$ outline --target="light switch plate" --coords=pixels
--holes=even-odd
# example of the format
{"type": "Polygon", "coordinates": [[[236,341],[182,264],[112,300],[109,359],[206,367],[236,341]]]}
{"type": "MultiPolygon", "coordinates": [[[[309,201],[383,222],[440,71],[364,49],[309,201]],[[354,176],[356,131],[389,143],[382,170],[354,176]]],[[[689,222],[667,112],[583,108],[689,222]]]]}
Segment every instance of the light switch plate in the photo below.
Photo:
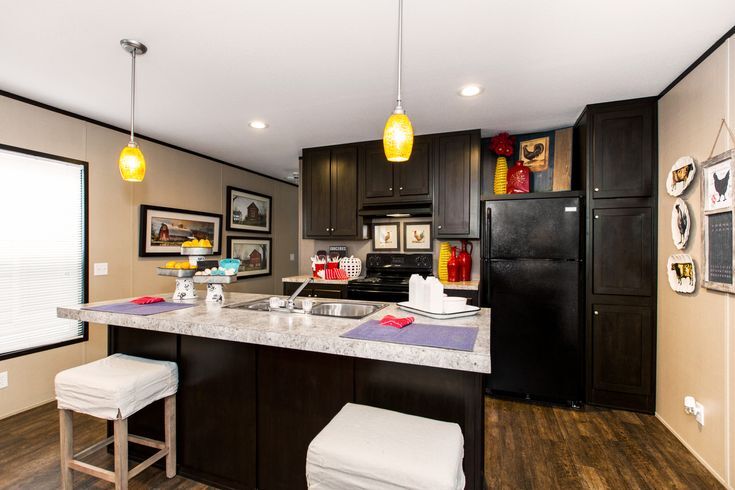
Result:
{"type": "Polygon", "coordinates": [[[94,271],[94,275],[97,276],[104,276],[108,274],[108,263],[94,263],[93,269],[94,271]]]}
{"type": "Polygon", "coordinates": [[[296,254],[292,253],[290,254],[289,255],[289,260],[291,261],[295,261],[295,255],[296,254]]]}
{"type": "Polygon", "coordinates": [[[0,372],[0,389],[3,389],[8,387],[8,372],[6,371],[2,371],[4,372],[0,372]]]}

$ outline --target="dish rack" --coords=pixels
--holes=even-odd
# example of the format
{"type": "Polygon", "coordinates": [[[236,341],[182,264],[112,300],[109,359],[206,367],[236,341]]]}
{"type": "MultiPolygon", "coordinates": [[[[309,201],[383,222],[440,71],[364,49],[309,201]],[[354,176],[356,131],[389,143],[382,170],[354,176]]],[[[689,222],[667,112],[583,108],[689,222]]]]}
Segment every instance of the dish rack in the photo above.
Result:
{"type": "MultiPolygon", "coordinates": [[[[197,294],[195,284],[207,284],[206,302],[221,303],[224,297],[223,285],[233,283],[237,281],[237,274],[231,276],[215,275],[195,275],[197,268],[187,269],[173,269],[158,267],[157,270],[158,275],[163,276],[176,277],[176,283],[175,290],[172,297],[173,301],[183,301],[197,298],[197,294]]],[[[213,247],[181,247],[179,255],[187,257],[191,266],[197,266],[199,262],[205,260],[206,256],[213,255],[213,247]]]]}

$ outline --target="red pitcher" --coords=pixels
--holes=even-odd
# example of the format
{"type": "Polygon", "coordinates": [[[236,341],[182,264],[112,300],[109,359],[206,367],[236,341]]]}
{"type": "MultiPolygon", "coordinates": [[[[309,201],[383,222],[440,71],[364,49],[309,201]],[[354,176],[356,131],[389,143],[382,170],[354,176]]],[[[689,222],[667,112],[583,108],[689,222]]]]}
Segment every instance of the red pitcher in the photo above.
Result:
{"type": "Polygon", "coordinates": [[[451,254],[447,264],[448,282],[457,282],[459,273],[459,260],[457,254],[457,246],[451,246],[451,254]]]}
{"type": "Polygon", "coordinates": [[[457,258],[458,266],[458,281],[471,281],[472,258],[471,256],[473,249],[472,243],[466,240],[462,240],[462,249],[457,258]]]}

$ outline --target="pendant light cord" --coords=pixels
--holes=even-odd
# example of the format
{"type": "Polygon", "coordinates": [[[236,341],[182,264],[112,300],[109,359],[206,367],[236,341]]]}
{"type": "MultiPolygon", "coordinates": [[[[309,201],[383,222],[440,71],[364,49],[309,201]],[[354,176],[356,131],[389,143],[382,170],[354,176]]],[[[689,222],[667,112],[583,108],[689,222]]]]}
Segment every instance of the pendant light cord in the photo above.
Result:
{"type": "Polygon", "coordinates": [[[131,98],[130,121],[130,142],[133,143],[134,141],[134,119],[135,97],[135,77],[136,55],[137,49],[133,48],[131,52],[132,59],[131,80],[131,98]]]}
{"type": "Polygon", "coordinates": [[[403,4],[403,0],[399,0],[398,25],[398,67],[397,74],[398,72],[397,89],[397,102],[396,111],[402,111],[401,103],[402,101],[401,87],[402,77],[402,22],[403,4]]]}

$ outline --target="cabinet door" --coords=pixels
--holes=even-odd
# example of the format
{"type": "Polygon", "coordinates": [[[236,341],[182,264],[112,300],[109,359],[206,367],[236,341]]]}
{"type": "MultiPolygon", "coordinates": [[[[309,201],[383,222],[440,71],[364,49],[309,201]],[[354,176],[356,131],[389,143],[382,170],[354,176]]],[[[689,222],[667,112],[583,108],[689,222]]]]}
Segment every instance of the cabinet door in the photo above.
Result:
{"type": "Polygon", "coordinates": [[[593,146],[594,150],[593,169],[593,198],[632,197],[647,197],[652,195],[652,170],[654,166],[654,111],[652,105],[648,104],[634,108],[600,113],[594,116],[594,127],[593,146]]]}
{"type": "Polygon", "coordinates": [[[636,409],[652,410],[653,391],[654,339],[651,312],[649,307],[621,305],[610,305],[592,304],[593,313],[591,324],[591,372],[589,381],[590,391],[589,396],[590,402],[636,409]]]}
{"type": "Polygon", "coordinates": [[[434,212],[437,238],[479,238],[479,147],[480,143],[479,132],[472,131],[438,136],[434,142],[435,166],[435,191],[434,212]]]}
{"type": "MultiPolygon", "coordinates": [[[[288,296],[292,295],[301,284],[297,282],[283,282],[283,294],[288,296]]],[[[300,297],[305,296],[303,297],[312,296],[312,291],[313,285],[308,285],[300,292],[298,296],[300,297]]]]}
{"type": "Polygon", "coordinates": [[[303,179],[302,201],[303,205],[303,234],[305,238],[330,237],[331,223],[330,219],[331,207],[331,149],[325,149],[304,151],[302,167],[303,179]]]}
{"type": "Polygon", "coordinates": [[[345,287],[340,285],[331,285],[328,284],[324,285],[314,285],[313,289],[311,294],[315,297],[322,298],[337,299],[341,299],[345,297],[345,287]]]}
{"type": "Polygon", "coordinates": [[[394,164],[397,175],[398,190],[397,193],[401,202],[405,202],[431,200],[432,192],[431,166],[430,151],[430,139],[418,137],[414,141],[414,145],[410,159],[404,163],[394,164]]]}
{"type": "Polygon", "coordinates": [[[353,146],[332,149],[331,170],[331,235],[337,237],[356,237],[358,233],[358,223],[357,208],[358,204],[357,187],[357,149],[353,146]]]}
{"type": "Polygon", "coordinates": [[[374,204],[393,201],[394,197],[394,168],[397,164],[389,162],[385,157],[382,141],[376,141],[363,144],[361,152],[360,174],[361,184],[361,197],[363,205],[374,204]]]}
{"type": "Polygon", "coordinates": [[[177,415],[180,433],[184,435],[179,441],[178,462],[184,470],[192,474],[205,475],[208,481],[230,488],[256,488],[256,403],[253,395],[256,391],[256,347],[250,344],[182,335],[180,339],[180,355],[179,366],[181,377],[177,404],[180,408],[177,415]],[[215,442],[206,446],[199,443],[205,440],[215,442]]]}
{"type": "Polygon", "coordinates": [[[651,208],[623,208],[621,209],[592,209],[593,220],[592,288],[594,294],[648,296],[652,295],[652,270],[653,258],[651,208]]]}

